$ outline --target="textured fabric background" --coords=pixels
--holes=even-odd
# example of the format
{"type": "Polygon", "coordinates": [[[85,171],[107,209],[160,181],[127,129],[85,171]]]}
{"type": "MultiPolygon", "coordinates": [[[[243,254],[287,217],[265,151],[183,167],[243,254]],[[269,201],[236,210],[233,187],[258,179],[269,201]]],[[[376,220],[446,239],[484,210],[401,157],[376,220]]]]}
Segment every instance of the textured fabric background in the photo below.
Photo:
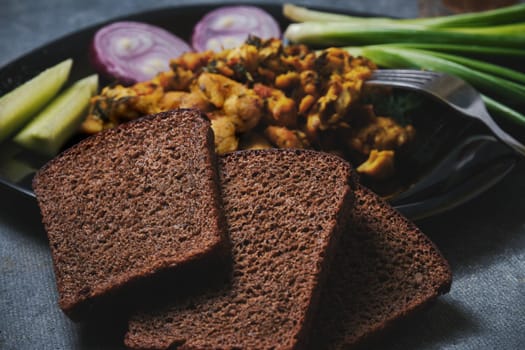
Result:
{"type": "MultiPolygon", "coordinates": [[[[450,263],[454,274],[454,280],[451,292],[425,311],[398,324],[374,343],[373,348],[382,349],[525,349],[525,166],[522,162],[500,183],[478,198],[450,212],[419,222],[419,226],[433,239],[450,263]]],[[[95,325],[90,328],[72,323],[58,310],[52,265],[46,238],[35,201],[10,190],[0,188],[0,349],[10,350],[27,349],[113,349],[118,348],[112,337],[108,339],[105,325],[95,325]]],[[[75,30],[115,17],[148,9],[187,3],[210,3],[197,0],[187,1],[136,1],[128,0],[112,1],[92,0],[88,1],[56,0],[37,1],[25,0],[0,0],[0,67],[26,52],[75,30]]],[[[349,0],[333,1],[309,0],[301,3],[405,17],[418,15],[417,1],[391,0],[365,1],[349,0]]]]}

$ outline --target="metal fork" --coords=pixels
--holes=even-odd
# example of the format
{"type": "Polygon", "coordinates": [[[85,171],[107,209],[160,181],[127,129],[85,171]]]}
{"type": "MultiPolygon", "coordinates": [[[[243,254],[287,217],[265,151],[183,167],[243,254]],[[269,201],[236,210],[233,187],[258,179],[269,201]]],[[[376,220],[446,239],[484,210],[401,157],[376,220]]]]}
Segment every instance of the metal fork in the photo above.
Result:
{"type": "Polygon", "coordinates": [[[485,124],[498,139],[520,154],[525,155],[525,146],[498,126],[491,117],[487,110],[479,92],[466,82],[458,77],[448,74],[429,71],[405,69],[380,69],[373,72],[372,77],[365,81],[365,85],[387,86],[400,88],[422,92],[446,104],[455,110],[468,117],[476,119],[485,124]]]}

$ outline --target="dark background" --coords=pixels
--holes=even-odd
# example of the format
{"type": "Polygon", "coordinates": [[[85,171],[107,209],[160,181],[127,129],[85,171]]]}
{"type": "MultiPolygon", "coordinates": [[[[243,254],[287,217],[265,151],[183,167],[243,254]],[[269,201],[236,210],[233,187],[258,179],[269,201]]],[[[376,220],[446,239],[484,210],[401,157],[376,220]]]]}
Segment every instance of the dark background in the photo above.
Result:
{"type": "MultiPolygon", "coordinates": [[[[479,197],[447,213],[417,223],[423,231],[431,237],[451,264],[454,275],[452,291],[427,310],[399,324],[373,346],[386,349],[524,349],[525,344],[525,166],[522,161],[504,180],[479,197]]],[[[0,349],[100,349],[101,328],[87,329],[73,323],[63,315],[56,305],[57,298],[50,256],[46,238],[35,201],[11,190],[0,188],[0,349]]],[[[69,33],[113,18],[155,8],[185,4],[211,3],[209,1],[138,1],[126,0],[112,1],[92,0],[88,1],[58,0],[35,1],[25,0],[0,0],[0,67],[40,46],[69,33]]],[[[372,1],[318,1],[302,1],[306,5],[330,6],[351,11],[364,12],[403,17],[417,17],[419,9],[417,1],[388,0],[372,1]]]]}

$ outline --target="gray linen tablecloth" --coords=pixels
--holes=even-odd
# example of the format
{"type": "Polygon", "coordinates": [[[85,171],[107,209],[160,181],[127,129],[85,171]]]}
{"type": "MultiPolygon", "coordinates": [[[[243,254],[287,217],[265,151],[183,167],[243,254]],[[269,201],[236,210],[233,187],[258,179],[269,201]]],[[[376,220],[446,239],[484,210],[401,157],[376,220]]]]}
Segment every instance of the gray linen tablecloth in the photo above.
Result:
{"type": "MultiPolygon", "coordinates": [[[[525,349],[525,166],[522,162],[501,182],[480,197],[450,212],[419,222],[419,226],[433,239],[451,265],[454,275],[452,290],[429,309],[399,324],[383,336],[373,347],[390,349],[525,349]]],[[[10,190],[0,188],[0,349],[110,349],[118,347],[104,335],[104,327],[87,327],[73,323],[61,313],[56,304],[57,297],[49,249],[35,201],[10,190]]],[[[93,0],[87,1],[61,0],[32,1],[28,0],[1,0],[0,5],[0,67],[33,49],[73,31],[119,16],[171,5],[209,3],[202,1],[135,1],[129,0],[111,1],[93,0]]],[[[417,16],[417,1],[388,0],[368,1],[318,1],[302,1],[301,3],[402,17],[417,16]]]]}

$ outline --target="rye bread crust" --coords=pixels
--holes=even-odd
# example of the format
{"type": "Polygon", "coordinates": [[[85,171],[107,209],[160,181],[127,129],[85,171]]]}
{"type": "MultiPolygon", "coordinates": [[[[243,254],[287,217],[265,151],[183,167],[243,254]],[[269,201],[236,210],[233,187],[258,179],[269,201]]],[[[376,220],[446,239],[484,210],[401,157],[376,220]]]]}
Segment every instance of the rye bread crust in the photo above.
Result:
{"type": "Polygon", "coordinates": [[[92,136],[73,146],[46,164],[35,176],[33,184],[50,244],[59,296],[59,304],[63,311],[74,320],[80,320],[102,309],[130,301],[135,293],[147,287],[147,282],[160,282],[156,275],[175,278],[177,271],[190,268],[192,263],[209,256],[222,256],[228,251],[218,178],[213,134],[206,116],[195,110],[175,110],[138,119],[92,136]]]}

